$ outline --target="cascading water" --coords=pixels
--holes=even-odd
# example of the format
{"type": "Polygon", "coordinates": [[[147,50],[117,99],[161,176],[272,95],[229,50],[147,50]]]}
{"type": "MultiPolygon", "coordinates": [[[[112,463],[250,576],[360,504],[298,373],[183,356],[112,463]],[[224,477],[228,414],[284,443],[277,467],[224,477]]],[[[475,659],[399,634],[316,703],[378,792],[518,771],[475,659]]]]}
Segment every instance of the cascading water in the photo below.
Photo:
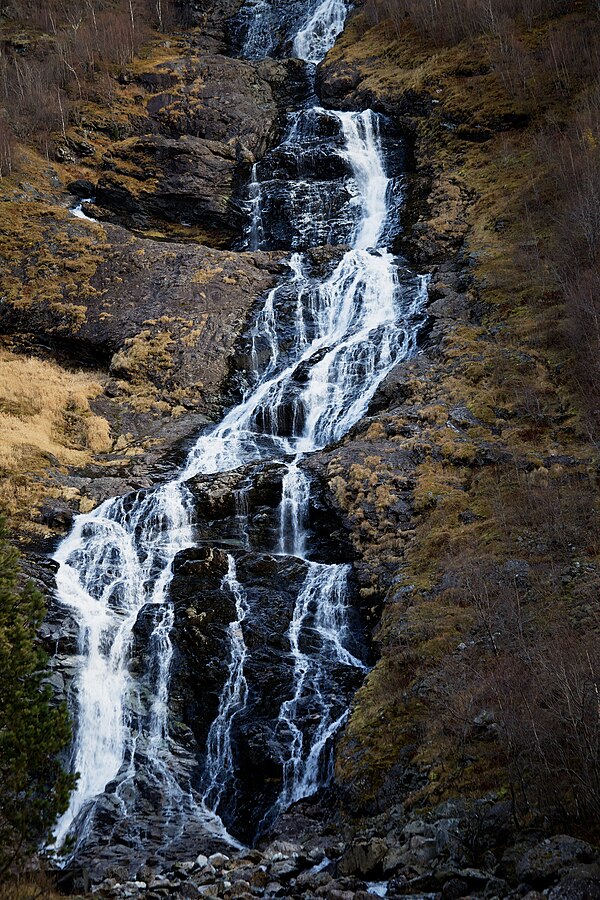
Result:
{"type": "Polygon", "coordinates": [[[232,724],[235,717],[246,704],[248,692],[248,687],[244,673],[244,663],[247,653],[242,626],[244,620],[250,611],[244,589],[237,579],[235,560],[233,556],[228,554],[228,570],[223,582],[235,599],[236,619],[231,622],[229,629],[229,639],[231,656],[226,684],[221,696],[218,714],[211,726],[208,737],[204,800],[207,806],[215,810],[218,806],[224,791],[235,779],[235,767],[232,746],[232,724]]]}
{"type": "MultiPolygon", "coordinates": [[[[81,663],[76,681],[78,716],[73,769],[81,773],[68,810],[59,822],[56,832],[58,844],[62,842],[72,821],[88,799],[100,793],[117,774],[127,754],[131,755],[135,740],[134,713],[125,705],[132,689],[128,660],[133,631],[140,610],[147,604],[164,604],[173,558],[179,550],[189,545],[192,539],[184,492],[176,485],[169,484],[143,496],[107,501],[90,514],[77,517],[73,531],[61,545],[55,557],[60,566],[57,576],[57,591],[62,602],[74,608],[79,618],[81,663]],[[154,581],[150,581],[153,569],[161,573],[154,581]]],[[[167,656],[160,654],[152,717],[153,731],[163,731],[166,668],[169,660],[167,636],[167,656]]],[[[163,616],[157,630],[164,635],[163,616]]]]}
{"type": "Polygon", "coordinates": [[[294,54],[299,58],[311,63],[316,64],[321,61],[343,29],[347,12],[346,3],[342,0],[323,0],[310,14],[299,30],[294,40],[293,45],[294,54]]]}
{"type": "MultiPolygon", "coordinates": [[[[57,826],[57,844],[74,831],[81,844],[100,798],[112,783],[117,803],[111,814],[135,820],[137,778],[150,779],[161,810],[160,837],[163,844],[183,838],[193,821],[219,839],[232,841],[218,815],[228,813],[227,827],[236,832],[230,809],[240,775],[235,747],[244,739],[244,715],[253,702],[245,671],[248,651],[244,634],[254,614],[231,551],[221,587],[234,601],[235,612],[227,633],[229,661],[216,717],[210,727],[204,758],[186,766],[183,781],[174,759],[182,754],[169,729],[169,684],[172,665],[174,608],[168,596],[176,555],[194,544],[193,499],[186,484],[193,477],[232,471],[264,459],[284,462],[277,542],[270,552],[298,560],[304,574],[285,636],[289,657],[289,688],[272,723],[281,774],[279,795],[259,814],[263,825],[290,803],[317,790],[330,777],[332,739],[345,721],[349,700],[366,666],[351,648],[348,620],[349,566],[311,561],[310,526],[311,487],[301,459],[339,439],[364,415],[379,384],[397,363],[415,351],[426,295],[426,279],[407,272],[382,244],[390,212],[392,185],[385,172],[379,116],[372,112],[338,112],[315,107],[293,114],[282,144],[252,170],[247,246],[306,251],[312,242],[346,245],[349,249],[330,252],[334,262],[328,277],[315,277],[309,253],[292,252],[288,276],[267,297],[248,335],[250,367],[246,394],[215,428],[198,438],[179,477],[162,487],[106,502],[90,514],[78,516],[72,532],[58,548],[57,596],[76,613],[80,626],[80,653],[75,684],[77,726],[72,767],[81,774],[69,808],[57,826]],[[150,613],[145,657],[132,672],[131,653],[139,620],[150,613]],[[294,210],[307,203],[313,225],[306,228],[294,210]],[[283,185],[290,201],[285,215],[279,202],[283,185]],[[272,239],[284,219],[287,238],[272,239]]],[[[320,60],[342,28],[346,5],[338,0],[327,0],[310,11],[294,37],[295,52],[310,63],[320,60]]],[[[246,7],[257,17],[249,56],[257,56],[271,5],[255,0],[246,7]]],[[[236,493],[236,523],[243,533],[247,528],[248,510],[245,489],[236,493]]],[[[252,551],[246,533],[240,546],[252,551]]]]}
{"type": "Polygon", "coordinates": [[[247,240],[248,249],[255,250],[261,249],[264,238],[262,222],[261,197],[261,191],[260,184],[257,180],[257,169],[256,164],[252,166],[251,178],[249,187],[250,205],[250,222],[247,240]]]}
{"type": "Polygon", "coordinates": [[[241,33],[241,49],[243,58],[258,60],[273,55],[283,46],[291,46],[293,55],[310,63],[317,64],[326,54],[343,28],[347,12],[347,0],[313,0],[307,4],[305,0],[288,0],[285,11],[281,9],[276,0],[246,0],[238,16],[238,28],[241,33]]]}

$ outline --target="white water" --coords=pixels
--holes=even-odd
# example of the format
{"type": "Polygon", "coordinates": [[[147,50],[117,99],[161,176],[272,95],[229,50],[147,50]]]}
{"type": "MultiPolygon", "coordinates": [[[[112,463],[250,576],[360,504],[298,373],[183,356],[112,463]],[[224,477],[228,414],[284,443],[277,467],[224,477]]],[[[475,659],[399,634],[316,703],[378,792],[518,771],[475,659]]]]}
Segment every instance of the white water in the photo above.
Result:
{"type": "Polygon", "coordinates": [[[217,716],[210,728],[207,743],[207,758],[203,801],[208,808],[216,811],[226,788],[235,780],[235,769],[232,745],[232,724],[237,714],[246,706],[248,687],[244,674],[244,665],[247,654],[243,631],[243,623],[250,611],[244,589],[237,579],[236,565],[233,556],[228,554],[228,571],[223,581],[223,586],[230,591],[235,601],[236,617],[229,625],[229,640],[231,657],[229,665],[228,676],[221,697],[217,716]]]}
{"type": "MultiPolygon", "coordinates": [[[[328,565],[309,562],[306,578],[297,598],[287,635],[294,664],[292,697],[281,705],[276,728],[286,736],[287,750],[283,759],[283,781],[281,791],[274,807],[266,816],[264,822],[295,801],[313,793],[316,787],[326,782],[331,776],[331,757],[323,759],[324,749],[347,718],[347,710],[334,715],[329,690],[328,676],[334,667],[343,666],[366,671],[366,666],[345,647],[348,636],[347,610],[349,565],[328,565]],[[319,644],[317,652],[307,652],[302,645],[307,628],[319,644]],[[305,718],[308,709],[310,719],[317,724],[310,733],[297,725],[302,710],[305,718]]],[[[304,559],[306,550],[306,526],[310,496],[310,481],[294,460],[289,466],[283,482],[280,531],[280,550],[304,559]]]]}
{"type": "MultiPolygon", "coordinates": [[[[254,376],[252,389],[211,433],[201,436],[190,454],[181,478],[233,469],[254,460],[292,454],[282,486],[279,552],[305,559],[307,554],[306,539],[310,483],[299,464],[301,457],[338,439],[363,415],[379,383],[397,362],[414,350],[414,325],[424,301],[426,282],[420,279],[411,294],[400,291],[395,260],[385,249],[367,249],[378,242],[387,217],[386,197],[388,181],[383,171],[376,116],[372,113],[321,113],[336,118],[346,141],[342,153],[352,166],[357,218],[349,236],[355,246],[345,253],[329,278],[317,285],[311,284],[302,255],[294,254],[290,262],[291,276],[285,286],[289,305],[289,290],[296,294],[294,323],[295,339],[291,353],[282,347],[278,318],[279,287],[270,292],[250,334],[254,376]],[[295,374],[304,363],[308,368],[303,386],[295,384],[295,374]],[[285,405],[293,407],[285,424],[280,415],[285,405]]],[[[329,775],[326,749],[346,718],[346,710],[333,715],[333,706],[322,684],[330,668],[337,665],[364,670],[364,665],[345,648],[348,567],[310,563],[305,582],[297,599],[288,635],[293,663],[293,693],[279,711],[277,730],[282,744],[283,786],[274,811],[314,791],[329,775]],[[319,636],[319,653],[302,651],[302,636],[307,629],[319,636]],[[296,719],[305,718],[310,704],[310,718],[318,727],[302,730],[296,719]]],[[[240,658],[237,630],[230,640],[231,664],[217,723],[211,728],[206,767],[212,774],[213,789],[205,792],[205,800],[217,811],[225,783],[231,784],[231,711],[241,711],[236,685],[243,676],[244,658],[240,658]]]]}
{"type": "Polygon", "coordinates": [[[98,220],[94,218],[87,215],[83,210],[83,203],[93,203],[95,198],[84,198],[78,202],[75,206],[70,209],[71,214],[78,218],[85,220],[90,222],[97,223],[98,220]]]}
{"type": "Polygon", "coordinates": [[[379,897],[383,898],[387,897],[388,891],[388,882],[367,882],[367,890],[372,894],[379,897]]]}
{"type": "Polygon", "coordinates": [[[331,775],[330,771],[322,773],[323,753],[327,744],[343,724],[347,716],[347,710],[336,716],[332,715],[331,699],[322,691],[322,681],[330,666],[341,665],[366,670],[366,666],[344,647],[346,632],[348,566],[313,563],[309,564],[308,574],[297,600],[288,634],[291,650],[294,660],[294,694],[280,708],[278,726],[292,737],[288,741],[288,752],[284,760],[282,789],[273,814],[297,800],[309,795],[331,775]],[[308,737],[296,724],[302,703],[309,706],[311,717],[318,725],[308,737]],[[321,643],[319,655],[302,651],[301,639],[306,628],[317,634],[321,643]]]}
{"type": "MultiPolygon", "coordinates": [[[[58,597],[76,615],[80,628],[80,653],[75,688],[77,705],[73,768],[81,774],[68,810],[56,826],[57,846],[93,807],[93,801],[116,779],[124,818],[131,814],[124,786],[134,784],[140,748],[163,799],[163,814],[170,832],[182,833],[191,817],[218,836],[229,837],[216,813],[237,776],[233,730],[249,696],[244,669],[247,653],[242,626],[251,612],[231,554],[222,586],[234,598],[236,615],[229,627],[229,664],[218,711],[207,740],[203,788],[198,792],[175,775],[168,721],[169,684],[173,650],[171,639],[174,611],[168,595],[175,555],[193,544],[191,496],[185,484],[193,475],[230,471],[256,459],[287,458],[280,511],[279,553],[306,559],[307,573],[295,604],[287,635],[293,685],[276,718],[283,775],[281,792],[270,814],[311,793],[329,777],[331,740],[346,718],[346,709],[335,704],[328,678],[339,666],[362,672],[365,664],[348,650],[348,567],[307,560],[310,482],[301,466],[302,457],[339,439],[363,416],[379,384],[394,365],[414,352],[426,294],[426,278],[400,282],[396,260],[380,243],[388,215],[388,190],[376,114],[325,111],[317,107],[293,118],[294,140],[301,143],[312,118],[324,116],[338,127],[341,139],[340,153],[350,171],[346,182],[352,209],[345,242],[351,246],[323,282],[311,277],[309,260],[296,252],[289,261],[290,276],[269,294],[249,336],[252,367],[247,394],[211,432],[200,436],[178,478],[154,490],[105,502],[95,512],[77,517],[72,531],[56,552],[58,597]],[[155,609],[141,676],[130,671],[135,624],[149,604],[155,609]],[[292,309],[293,341],[289,339],[289,311],[292,309]],[[143,697],[137,678],[150,688],[143,697]]],[[[323,2],[325,19],[306,24],[295,39],[296,52],[308,60],[327,49],[342,26],[338,21],[343,3],[323,2]]],[[[262,228],[261,187],[254,168],[249,237],[258,244],[262,228]]],[[[247,513],[244,496],[239,496],[237,518],[242,531],[247,513]]]]}
{"type": "MultiPolygon", "coordinates": [[[[59,563],[57,590],[60,600],[74,610],[79,622],[80,665],[75,684],[78,704],[76,737],[73,758],[73,770],[79,772],[79,779],[68,809],[59,822],[55,832],[58,847],[65,838],[72,822],[87,801],[100,793],[117,776],[128,750],[132,757],[136,734],[131,711],[127,705],[128,696],[134,692],[129,669],[129,658],[134,628],[140,611],[147,604],[164,604],[172,573],[171,564],[176,554],[192,543],[188,491],[177,483],[170,483],[134,498],[118,498],[107,501],[91,513],[77,517],[72,532],[61,544],[54,558],[59,563]]],[[[172,650],[169,634],[169,614],[159,615],[151,640],[159,651],[148,730],[151,741],[160,741],[166,734],[168,679],[172,650]]]]}
{"type": "MultiPolygon", "coordinates": [[[[292,44],[293,55],[314,65],[321,61],[343,29],[348,7],[344,0],[312,0],[304,17],[296,26],[292,44]]],[[[282,25],[282,11],[270,0],[248,0],[241,10],[245,25],[242,56],[248,59],[262,59],[269,56],[277,47],[282,38],[278,33],[282,25]]]]}
{"type": "Polygon", "coordinates": [[[261,248],[263,243],[264,237],[262,221],[261,192],[261,188],[260,183],[257,179],[257,166],[254,164],[251,171],[251,178],[249,188],[249,200],[251,211],[247,242],[249,250],[257,250],[261,248]]]}
{"type": "Polygon", "coordinates": [[[269,357],[253,388],[210,434],[201,436],[191,453],[181,479],[232,469],[267,455],[301,454],[313,452],[339,439],[361,418],[381,381],[397,362],[415,350],[415,326],[426,297],[427,278],[419,278],[412,293],[400,290],[397,265],[390,251],[376,248],[389,213],[385,201],[389,181],[384,175],[378,138],[377,115],[370,111],[355,113],[323,111],[324,115],[337,118],[347,145],[342,152],[352,165],[354,176],[352,187],[356,195],[357,222],[350,237],[355,246],[346,252],[330,276],[322,284],[311,284],[301,254],[294,254],[290,263],[292,277],[285,287],[297,293],[295,348],[291,357],[284,355],[279,344],[275,307],[281,287],[270,293],[252,334],[254,363],[258,365],[257,343],[259,336],[268,348],[269,357]],[[281,411],[293,391],[294,421],[291,428],[282,428],[281,411]],[[310,365],[304,386],[297,386],[293,376],[302,364],[310,365]]]}
{"type": "Polygon", "coordinates": [[[279,550],[281,554],[293,555],[304,559],[306,555],[306,530],[308,515],[308,506],[310,498],[310,483],[304,471],[299,467],[296,459],[288,467],[282,483],[282,499],[280,509],[279,550]]]}
{"type": "Polygon", "coordinates": [[[337,37],[343,29],[347,13],[347,8],[344,0],[323,0],[309,16],[300,29],[294,40],[293,46],[294,54],[299,58],[314,64],[320,62],[334,43],[337,37]]]}
{"type": "Polygon", "coordinates": [[[270,0],[247,0],[244,10],[247,25],[243,50],[243,56],[248,59],[260,59],[269,56],[274,47],[274,31],[275,18],[270,0]]]}

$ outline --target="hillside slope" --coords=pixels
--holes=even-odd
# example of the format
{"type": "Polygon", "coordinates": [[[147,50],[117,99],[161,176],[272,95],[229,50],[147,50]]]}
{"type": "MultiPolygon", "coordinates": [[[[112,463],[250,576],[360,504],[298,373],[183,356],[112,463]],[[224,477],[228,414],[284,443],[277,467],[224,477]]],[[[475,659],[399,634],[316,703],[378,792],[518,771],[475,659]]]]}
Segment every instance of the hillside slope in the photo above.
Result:
{"type": "Polygon", "coordinates": [[[356,14],[320,71],[321,90],[327,102],[353,107],[367,102],[399,118],[414,137],[415,171],[429,186],[415,189],[414,218],[402,249],[431,273],[432,329],[422,355],[389,380],[364,427],[324,460],[323,472],[352,533],[361,561],[363,594],[386,597],[378,638],[383,656],[362,689],[338,754],[337,775],[351,809],[373,812],[402,799],[411,806],[429,806],[452,796],[511,796],[519,820],[536,822],[541,809],[553,823],[595,834],[598,810],[595,693],[600,665],[598,653],[597,336],[598,230],[596,208],[599,180],[598,23],[594,13],[580,4],[545,9],[528,23],[518,14],[466,34],[416,29],[399,4],[373,4],[356,14]]]}
{"type": "MultiPolygon", "coordinates": [[[[391,878],[390,896],[430,891],[446,897],[552,887],[552,896],[595,896],[600,877],[596,850],[600,825],[599,615],[600,535],[597,482],[600,269],[600,47],[597,3],[500,4],[491,19],[472,1],[468,21],[449,1],[433,19],[427,3],[371,0],[355,9],[343,33],[317,73],[322,104],[338,109],[374,108],[395,120],[411,145],[403,235],[395,249],[430,279],[429,326],[419,355],[393,372],[375,396],[368,414],[340,444],[311,458],[310,467],[347,532],[379,659],[359,691],[336,753],[335,785],[330,793],[283,816],[270,836],[322,847],[340,860],[334,877],[304,884],[325,896],[358,896],[364,879],[391,878]]],[[[107,496],[149,483],[175,459],[184,440],[229,404],[238,339],[256,302],[280,270],[280,255],[229,250],[240,229],[236,190],[251,165],[275,140],[302,76],[294,61],[250,64],[226,58],[225,23],[237,4],[221,3],[198,27],[155,37],[109,76],[110,94],[71,103],[79,113],[57,133],[51,160],[30,140],[11,147],[18,164],[0,180],[3,283],[0,413],[5,425],[0,440],[4,501],[22,538],[65,532],[73,511],[86,510],[107,496]],[[68,208],[93,193],[97,202],[82,206],[92,222],[73,217],[68,208]]],[[[227,860],[215,876],[229,877],[227,860]]]]}

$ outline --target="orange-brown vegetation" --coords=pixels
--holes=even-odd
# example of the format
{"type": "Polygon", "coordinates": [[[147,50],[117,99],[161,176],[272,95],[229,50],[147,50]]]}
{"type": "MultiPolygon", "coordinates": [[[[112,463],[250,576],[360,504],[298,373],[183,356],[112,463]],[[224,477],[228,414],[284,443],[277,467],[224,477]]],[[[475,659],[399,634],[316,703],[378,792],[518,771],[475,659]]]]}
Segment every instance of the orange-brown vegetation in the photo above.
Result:
{"type": "Polygon", "coordinates": [[[3,508],[15,521],[26,521],[34,514],[38,501],[49,492],[41,477],[51,465],[81,465],[91,460],[92,454],[109,450],[112,444],[108,422],[90,410],[90,403],[102,390],[101,383],[89,373],[66,371],[53,362],[13,354],[0,349],[0,480],[3,508]]]}
{"type": "MultiPolygon", "coordinates": [[[[397,535],[396,567],[379,634],[382,657],[361,690],[338,755],[337,774],[351,797],[356,783],[369,804],[388,796],[394,765],[409,763],[421,771],[425,784],[418,792],[397,791],[398,798],[419,807],[453,796],[479,796],[489,791],[512,796],[520,821],[546,820],[594,834],[600,826],[599,748],[600,644],[600,514],[597,483],[600,383],[600,26],[598,4],[435,0],[369,0],[333,54],[361,73],[361,87],[394,103],[409,92],[429,99],[429,114],[414,119],[417,161],[432,172],[433,188],[426,220],[440,246],[459,237],[462,260],[468,258],[470,316],[446,324],[442,351],[426,371],[409,381],[408,413],[387,419],[385,430],[419,461],[413,491],[414,529],[397,535]],[[454,409],[466,409],[474,420],[451,418],[454,409]]],[[[392,563],[383,540],[367,542],[357,531],[355,541],[376,575],[392,563]]],[[[380,465],[371,474],[384,484],[390,477],[380,465]]],[[[386,444],[374,435],[375,446],[386,454],[386,444]]]]}
{"type": "Polygon", "coordinates": [[[5,0],[0,6],[6,24],[0,29],[0,104],[5,112],[0,127],[0,174],[7,174],[16,163],[13,136],[31,140],[47,155],[53,155],[56,134],[65,137],[70,120],[78,115],[78,102],[104,95],[116,68],[127,65],[148,39],[151,27],[163,31],[177,23],[173,0],[87,0],[83,3],[72,0],[50,0],[41,4],[32,0],[5,0]]]}
{"type": "Polygon", "coordinates": [[[547,293],[560,292],[565,314],[561,327],[575,350],[577,376],[588,413],[595,418],[600,407],[598,389],[600,381],[600,346],[597,322],[600,311],[600,20],[597,3],[529,0],[526,4],[512,0],[408,0],[368,0],[365,13],[371,23],[379,22],[403,36],[409,30],[433,41],[440,48],[462,43],[463,53],[479,59],[530,119],[531,153],[526,161],[529,189],[512,198],[517,205],[513,212],[524,224],[513,252],[513,266],[529,280],[543,286],[547,293]]]}

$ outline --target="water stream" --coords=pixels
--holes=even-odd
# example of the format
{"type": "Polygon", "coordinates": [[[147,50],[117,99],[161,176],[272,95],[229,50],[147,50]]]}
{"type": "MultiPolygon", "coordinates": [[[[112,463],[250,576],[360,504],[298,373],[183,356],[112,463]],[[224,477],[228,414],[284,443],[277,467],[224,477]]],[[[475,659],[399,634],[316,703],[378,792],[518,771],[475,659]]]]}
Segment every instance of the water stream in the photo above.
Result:
{"type": "MultiPolygon", "coordinates": [[[[169,690],[173,655],[172,630],[175,612],[168,594],[176,555],[194,545],[193,497],[186,483],[196,476],[227,472],[264,459],[284,462],[277,544],[271,552],[297,559],[306,568],[285,638],[290,659],[291,689],[273,715],[273,733],[280,749],[281,781],[277,799],[260,812],[264,824],[292,802],[317,790],[331,776],[332,740],[345,721],[350,697],[342,673],[347,670],[360,679],[366,664],[351,651],[349,565],[312,561],[309,523],[311,487],[302,459],[340,439],[364,414],[379,384],[396,364],[416,351],[416,336],[424,318],[426,279],[407,271],[384,245],[394,195],[382,148],[381,117],[372,111],[338,112],[316,106],[291,114],[282,144],[253,167],[248,192],[247,247],[288,250],[289,274],[268,294],[249,331],[250,358],[245,395],[217,426],[199,436],[178,476],[166,485],[107,501],[89,514],[80,515],[56,554],[58,599],[75,613],[80,631],[75,688],[76,733],[72,764],[81,777],[56,831],[58,845],[74,833],[79,846],[94,823],[96,805],[111,784],[119,806],[116,813],[132,823],[138,815],[136,790],[141,777],[161,799],[160,842],[180,840],[192,820],[219,839],[233,842],[237,822],[220,820],[241,776],[235,748],[244,735],[236,731],[249,700],[245,630],[254,614],[231,551],[221,588],[233,601],[236,614],[227,631],[229,661],[217,712],[200,759],[182,770],[182,752],[169,727],[169,690]],[[136,623],[149,614],[151,622],[142,673],[130,663],[136,623]],[[315,275],[309,247],[334,244],[325,276],[315,275]]],[[[319,61],[342,29],[347,7],[341,0],[325,0],[305,13],[292,42],[293,52],[310,64],[319,61]]],[[[269,25],[275,9],[265,0],[250,0],[245,55],[255,59],[271,50],[269,25]]],[[[246,548],[247,499],[243,491],[236,495],[236,520],[246,548]]],[[[136,841],[151,840],[138,825],[136,841]]]]}

